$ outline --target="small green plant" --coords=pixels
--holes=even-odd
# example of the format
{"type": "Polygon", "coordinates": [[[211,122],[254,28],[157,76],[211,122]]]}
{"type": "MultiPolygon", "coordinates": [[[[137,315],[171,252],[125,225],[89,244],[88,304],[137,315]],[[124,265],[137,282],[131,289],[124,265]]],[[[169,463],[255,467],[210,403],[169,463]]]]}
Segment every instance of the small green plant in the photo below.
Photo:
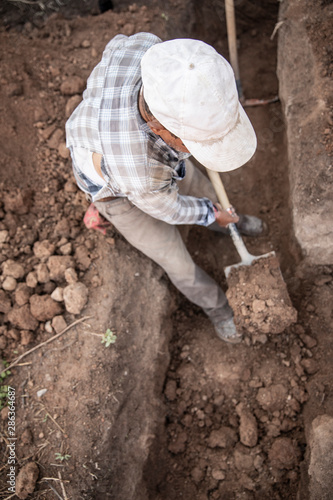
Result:
{"type": "Polygon", "coordinates": [[[69,460],[70,457],[71,459],[71,455],[67,454],[63,455],[61,453],[57,452],[56,454],[55,452],[55,456],[56,460],[60,460],[62,463],[65,459],[65,461],[69,460]]]}
{"type": "Polygon", "coordinates": [[[0,388],[0,410],[6,406],[8,395],[8,386],[5,385],[1,385],[0,388]]]}
{"type": "Polygon", "coordinates": [[[117,336],[109,329],[108,328],[103,336],[101,343],[105,343],[105,347],[108,347],[116,342],[117,336]]]}
{"type": "MultiPolygon", "coordinates": [[[[6,385],[0,384],[0,410],[6,406],[8,395],[8,386],[6,385]]],[[[11,372],[8,370],[6,370],[6,368],[9,364],[8,362],[4,360],[0,360],[0,382],[2,382],[5,378],[9,376],[11,372]]]]}
{"type": "Polygon", "coordinates": [[[169,20],[169,16],[165,13],[163,12],[162,11],[161,16],[165,21],[168,21],[169,20]]]}
{"type": "Polygon", "coordinates": [[[5,378],[11,374],[12,373],[8,370],[6,370],[7,366],[9,366],[9,364],[8,362],[4,360],[0,360],[0,379],[4,380],[5,378]]]}

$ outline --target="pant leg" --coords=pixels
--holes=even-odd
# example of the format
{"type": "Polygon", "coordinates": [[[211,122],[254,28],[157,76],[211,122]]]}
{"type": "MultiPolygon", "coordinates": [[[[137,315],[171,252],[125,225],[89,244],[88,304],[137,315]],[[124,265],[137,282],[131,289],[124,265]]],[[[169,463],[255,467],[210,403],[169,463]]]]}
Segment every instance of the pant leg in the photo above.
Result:
{"type": "Polygon", "coordinates": [[[232,312],[228,305],[226,297],[222,290],[213,279],[208,276],[200,267],[195,264],[184,244],[177,227],[156,219],[141,211],[125,198],[120,198],[109,202],[95,202],[98,211],[117,228],[120,233],[136,248],[152,259],[164,269],[172,282],[189,300],[203,309],[213,322],[232,316],[232,312]]]}
{"type": "MultiPolygon", "coordinates": [[[[199,168],[195,166],[191,160],[186,160],[186,174],[183,180],[178,183],[180,194],[201,197],[205,197],[214,202],[218,202],[214,187],[208,177],[201,172],[199,168]]],[[[226,319],[232,316],[232,311],[228,303],[224,293],[219,286],[220,291],[219,293],[224,295],[225,299],[222,306],[220,306],[208,309],[203,307],[204,310],[213,323],[226,319]]],[[[220,227],[216,222],[206,227],[210,230],[228,235],[228,229],[220,227]]]]}

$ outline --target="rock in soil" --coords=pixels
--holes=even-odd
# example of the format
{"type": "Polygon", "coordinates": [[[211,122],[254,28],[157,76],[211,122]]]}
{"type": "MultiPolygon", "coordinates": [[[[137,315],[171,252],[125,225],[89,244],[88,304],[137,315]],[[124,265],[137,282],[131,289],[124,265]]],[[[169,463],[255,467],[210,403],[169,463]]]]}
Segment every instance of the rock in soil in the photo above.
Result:
{"type": "Polygon", "coordinates": [[[31,313],[37,320],[42,321],[46,321],[51,319],[55,316],[60,314],[62,312],[62,308],[60,304],[52,299],[50,295],[39,295],[35,294],[30,297],[30,305],[31,313]]]}
{"type": "Polygon", "coordinates": [[[293,469],[297,464],[300,457],[300,451],[290,438],[281,437],[275,440],[269,452],[269,459],[272,466],[278,469],[293,469]]]}
{"type": "Polygon", "coordinates": [[[223,426],[218,430],[213,430],[210,435],[207,442],[208,446],[212,448],[220,447],[223,448],[229,448],[233,446],[237,441],[237,435],[235,431],[231,428],[223,426]]]}
{"type": "Polygon", "coordinates": [[[244,408],[244,406],[241,402],[236,408],[236,411],[240,418],[240,424],[239,431],[240,439],[241,443],[248,447],[252,447],[256,446],[258,439],[258,430],[256,418],[252,414],[248,409],[244,408]]]}
{"type": "Polygon", "coordinates": [[[14,306],[12,310],[8,314],[8,320],[12,325],[22,329],[26,329],[34,331],[38,327],[38,322],[35,317],[31,314],[30,309],[28,304],[21,307],[14,306]]]}
{"type": "Polygon", "coordinates": [[[37,464],[33,462],[30,462],[23,467],[20,471],[17,477],[16,484],[16,494],[19,498],[23,500],[27,498],[30,493],[33,493],[39,473],[39,470],[37,464]]]}
{"type": "Polygon", "coordinates": [[[25,271],[23,265],[10,259],[9,259],[3,263],[2,267],[3,271],[3,275],[4,277],[8,276],[12,277],[16,279],[20,279],[24,277],[25,271]]]}
{"type": "Polygon", "coordinates": [[[288,293],[287,288],[282,276],[277,258],[272,256],[254,261],[251,266],[241,266],[232,270],[228,278],[228,286],[227,297],[235,315],[235,321],[239,327],[250,333],[277,334],[281,333],[289,326],[297,321],[297,312],[292,305],[288,293]]]}
{"type": "Polygon", "coordinates": [[[322,498],[322,499],[331,497],[333,489],[333,476],[332,472],[333,462],[333,418],[328,415],[321,415],[312,422],[309,444],[311,456],[309,465],[310,487],[310,496],[311,500],[322,498]]]}
{"type": "Polygon", "coordinates": [[[87,288],[84,284],[80,282],[75,283],[71,284],[64,288],[63,294],[65,305],[67,311],[73,314],[80,314],[80,313],[86,304],[88,299],[88,293],[89,293],[87,288]]]}
{"type": "Polygon", "coordinates": [[[282,410],[287,401],[288,392],[285,386],[281,384],[274,384],[269,387],[264,387],[259,389],[256,398],[258,402],[263,409],[267,411],[273,412],[282,410]]]}
{"type": "Polygon", "coordinates": [[[6,314],[10,311],[11,307],[11,301],[8,295],[2,290],[0,290],[0,313],[2,313],[6,314]]]}

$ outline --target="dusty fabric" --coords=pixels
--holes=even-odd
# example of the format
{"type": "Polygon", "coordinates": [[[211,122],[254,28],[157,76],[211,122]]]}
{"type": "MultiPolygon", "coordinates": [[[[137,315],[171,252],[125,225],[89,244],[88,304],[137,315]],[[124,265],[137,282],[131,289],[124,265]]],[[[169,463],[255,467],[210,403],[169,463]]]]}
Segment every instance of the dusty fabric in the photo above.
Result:
{"type": "Polygon", "coordinates": [[[189,154],[176,151],[165,143],[161,138],[153,133],[141,116],[138,107],[138,96],[142,83],[140,62],[146,51],[153,45],[161,41],[157,36],[147,33],[139,33],[130,37],[118,35],[107,44],[102,59],[92,72],[87,83],[87,88],[83,94],[83,100],[66,123],[66,140],[72,156],[74,174],[80,189],[90,194],[93,202],[109,196],[125,196],[141,210],[154,217],[171,224],[189,224],[208,225],[215,220],[211,201],[201,195],[194,197],[180,195],[177,188],[177,180],[184,175],[184,159],[189,158],[189,154]],[[106,185],[96,184],[83,170],[75,159],[74,148],[82,148],[102,155],[101,169],[106,185]]]}
{"type": "MultiPolygon", "coordinates": [[[[232,316],[232,311],[228,305],[226,297],[220,286],[203,270],[195,264],[184,243],[176,226],[168,224],[152,217],[140,210],[124,197],[108,202],[96,202],[96,206],[102,215],[113,224],[124,237],[136,248],[152,259],[163,268],[174,285],[192,302],[201,307],[214,323],[232,316]]],[[[184,180],[179,182],[180,193],[189,193],[195,196],[199,191],[214,199],[214,192],[210,182],[191,162],[187,161],[187,174],[184,180]]]]}

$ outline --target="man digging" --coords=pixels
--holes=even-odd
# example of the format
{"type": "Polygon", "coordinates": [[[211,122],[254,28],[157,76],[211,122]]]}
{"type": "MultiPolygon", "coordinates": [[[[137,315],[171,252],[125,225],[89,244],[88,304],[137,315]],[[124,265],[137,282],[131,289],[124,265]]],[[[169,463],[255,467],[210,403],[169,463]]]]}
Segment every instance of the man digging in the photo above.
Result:
{"type": "Polygon", "coordinates": [[[216,195],[210,182],[189,159],[191,155],[207,168],[217,171],[231,171],[245,164],[254,154],[256,147],[256,135],[250,122],[239,102],[234,75],[229,63],[210,46],[198,40],[180,39],[163,42],[153,34],[139,33],[129,37],[119,34],[107,44],[100,62],[91,73],[82,101],[66,123],[67,145],[71,152],[74,174],[78,185],[88,196],[102,216],[112,223],[130,243],[161,266],[175,286],[191,301],[202,308],[213,324],[219,338],[229,343],[239,343],[242,337],[236,330],[231,309],[221,287],[194,263],[181,238],[177,224],[198,224],[223,233],[230,222],[236,222],[241,233],[256,236],[262,232],[263,222],[256,217],[231,215],[216,202],[216,195]]]}

